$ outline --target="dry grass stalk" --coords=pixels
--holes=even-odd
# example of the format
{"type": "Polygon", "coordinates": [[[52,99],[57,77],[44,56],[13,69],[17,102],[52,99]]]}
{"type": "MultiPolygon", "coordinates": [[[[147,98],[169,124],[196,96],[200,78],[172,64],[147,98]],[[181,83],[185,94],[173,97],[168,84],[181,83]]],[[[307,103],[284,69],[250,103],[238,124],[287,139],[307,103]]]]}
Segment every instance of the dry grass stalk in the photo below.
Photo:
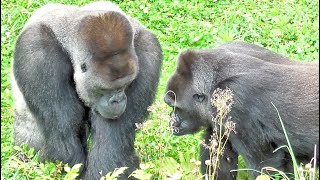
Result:
{"type": "Polygon", "coordinates": [[[223,155],[224,149],[228,138],[231,132],[236,133],[235,128],[235,123],[231,121],[231,117],[227,115],[231,110],[231,108],[234,102],[233,99],[233,95],[232,91],[228,88],[224,89],[224,90],[218,88],[214,90],[212,96],[211,103],[213,107],[216,111],[216,113],[212,120],[213,122],[213,134],[209,141],[209,145],[204,146],[210,150],[210,160],[206,161],[208,177],[208,179],[213,179],[217,176],[217,172],[219,167],[219,160],[223,155]]]}

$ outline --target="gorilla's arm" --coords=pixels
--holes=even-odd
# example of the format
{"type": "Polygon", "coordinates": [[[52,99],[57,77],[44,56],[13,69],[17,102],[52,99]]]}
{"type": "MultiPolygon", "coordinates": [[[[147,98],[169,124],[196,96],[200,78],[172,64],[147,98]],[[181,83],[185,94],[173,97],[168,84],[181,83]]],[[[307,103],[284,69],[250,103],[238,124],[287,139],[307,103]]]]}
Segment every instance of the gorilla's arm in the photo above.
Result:
{"type": "MultiPolygon", "coordinates": [[[[85,160],[85,151],[83,146],[81,145],[80,138],[76,136],[77,132],[81,130],[81,126],[84,115],[84,109],[76,94],[74,84],[72,77],[73,73],[73,69],[70,60],[57,41],[54,34],[50,28],[43,24],[34,24],[25,29],[17,41],[13,66],[14,70],[15,79],[24,97],[28,107],[37,120],[37,123],[44,137],[44,144],[41,150],[42,156],[50,160],[65,160],[64,163],[68,163],[72,165],[76,163],[83,163],[85,160]]],[[[20,116],[16,121],[25,121],[28,119],[20,116]]]]}
{"type": "Polygon", "coordinates": [[[100,179],[100,171],[104,175],[108,172],[112,171],[116,168],[125,167],[130,167],[131,169],[127,170],[125,175],[120,178],[123,179],[127,179],[125,176],[127,176],[136,168],[138,168],[139,160],[134,151],[135,130],[136,128],[135,123],[140,123],[148,114],[147,109],[151,104],[154,98],[156,91],[160,73],[160,69],[162,57],[162,52],[158,41],[153,34],[144,29],[139,28],[134,41],[136,54],[137,54],[139,62],[139,72],[137,77],[128,88],[126,92],[128,98],[126,111],[121,115],[119,119],[113,120],[104,119],[93,114],[91,117],[92,125],[93,146],[89,154],[86,174],[83,176],[90,179],[100,179]]]}
{"type": "MultiPolygon", "coordinates": [[[[130,119],[125,119],[125,114],[118,119],[114,120],[109,120],[96,115],[91,113],[91,120],[93,143],[92,148],[88,156],[86,171],[85,170],[84,179],[99,180],[101,176],[118,168],[123,167],[132,167],[129,172],[133,172],[134,168],[138,168],[139,163],[139,159],[136,155],[134,151],[134,138],[135,131],[134,127],[131,123],[129,124],[130,119]]],[[[125,179],[131,173],[127,173],[121,178],[125,179]]]]}

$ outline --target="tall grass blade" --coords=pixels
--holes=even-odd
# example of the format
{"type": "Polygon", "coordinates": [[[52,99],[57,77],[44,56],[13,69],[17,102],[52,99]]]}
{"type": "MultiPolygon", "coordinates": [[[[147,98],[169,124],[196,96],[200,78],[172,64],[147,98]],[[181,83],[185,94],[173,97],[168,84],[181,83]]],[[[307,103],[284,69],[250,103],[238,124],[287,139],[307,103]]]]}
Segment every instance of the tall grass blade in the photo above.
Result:
{"type": "Polygon", "coordinates": [[[278,110],[275,105],[271,102],[272,106],[273,105],[277,112],[280,122],[286,138],[288,145],[288,149],[293,162],[294,172],[295,179],[300,179],[299,176],[297,168],[297,164],[292,148],[287,134],[283,123],[282,119],[278,110]]]}

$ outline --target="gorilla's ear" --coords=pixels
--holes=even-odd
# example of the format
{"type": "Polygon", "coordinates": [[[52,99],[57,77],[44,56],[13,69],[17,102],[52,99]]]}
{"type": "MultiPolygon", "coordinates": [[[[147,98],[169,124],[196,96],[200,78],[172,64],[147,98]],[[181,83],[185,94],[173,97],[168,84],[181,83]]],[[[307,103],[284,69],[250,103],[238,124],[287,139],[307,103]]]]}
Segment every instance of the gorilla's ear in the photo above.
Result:
{"type": "Polygon", "coordinates": [[[78,31],[82,39],[84,40],[91,50],[94,50],[95,52],[108,53],[114,49],[117,49],[119,46],[131,44],[133,37],[133,30],[131,25],[126,16],[119,12],[109,11],[110,12],[105,12],[98,15],[90,15],[83,18],[80,23],[78,31]]]}
{"type": "Polygon", "coordinates": [[[195,59],[195,55],[193,51],[192,50],[188,50],[181,53],[178,59],[178,64],[177,69],[178,73],[185,77],[191,77],[192,75],[191,69],[191,65],[192,65],[195,59]]]}

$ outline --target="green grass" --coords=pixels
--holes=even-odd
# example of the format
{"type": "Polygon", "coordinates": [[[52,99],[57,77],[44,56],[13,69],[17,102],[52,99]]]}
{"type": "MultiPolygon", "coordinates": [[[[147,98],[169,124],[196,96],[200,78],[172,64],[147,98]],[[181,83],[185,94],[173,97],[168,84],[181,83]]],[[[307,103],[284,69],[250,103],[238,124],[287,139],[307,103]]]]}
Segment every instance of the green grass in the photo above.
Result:
{"type": "MultiPolygon", "coordinates": [[[[249,1],[245,0],[231,1],[226,0],[208,1],[185,0],[175,1],[163,0],[121,1],[114,1],[127,13],[138,20],[158,36],[164,53],[164,60],[158,92],[154,105],[151,109],[151,114],[145,125],[137,135],[136,144],[136,149],[143,163],[150,165],[149,172],[154,174],[153,178],[163,179],[167,174],[176,175],[182,174],[182,179],[200,179],[198,164],[193,159],[198,160],[201,137],[200,134],[177,137],[172,136],[168,128],[169,114],[170,110],[162,101],[167,81],[175,68],[177,55],[183,50],[190,48],[207,48],[214,47],[224,42],[232,40],[239,40],[258,44],[296,60],[305,61],[319,59],[319,5],[317,0],[281,0],[277,1],[261,0],[249,1]]],[[[51,163],[39,163],[34,153],[26,150],[13,150],[13,103],[11,95],[10,76],[12,58],[16,39],[23,26],[34,10],[47,3],[61,1],[31,0],[12,0],[10,1],[1,1],[1,116],[1,174],[4,179],[35,179],[35,177],[51,177],[53,172],[57,174],[56,178],[61,177],[59,173],[59,165],[51,163]],[[22,165],[15,162],[17,158],[24,151],[32,160],[22,165]]],[[[89,2],[89,0],[64,0],[65,4],[83,5],[89,2]]],[[[241,171],[238,179],[248,179],[248,174],[241,171]]],[[[240,157],[240,169],[245,167],[243,160],[240,157]]]]}

